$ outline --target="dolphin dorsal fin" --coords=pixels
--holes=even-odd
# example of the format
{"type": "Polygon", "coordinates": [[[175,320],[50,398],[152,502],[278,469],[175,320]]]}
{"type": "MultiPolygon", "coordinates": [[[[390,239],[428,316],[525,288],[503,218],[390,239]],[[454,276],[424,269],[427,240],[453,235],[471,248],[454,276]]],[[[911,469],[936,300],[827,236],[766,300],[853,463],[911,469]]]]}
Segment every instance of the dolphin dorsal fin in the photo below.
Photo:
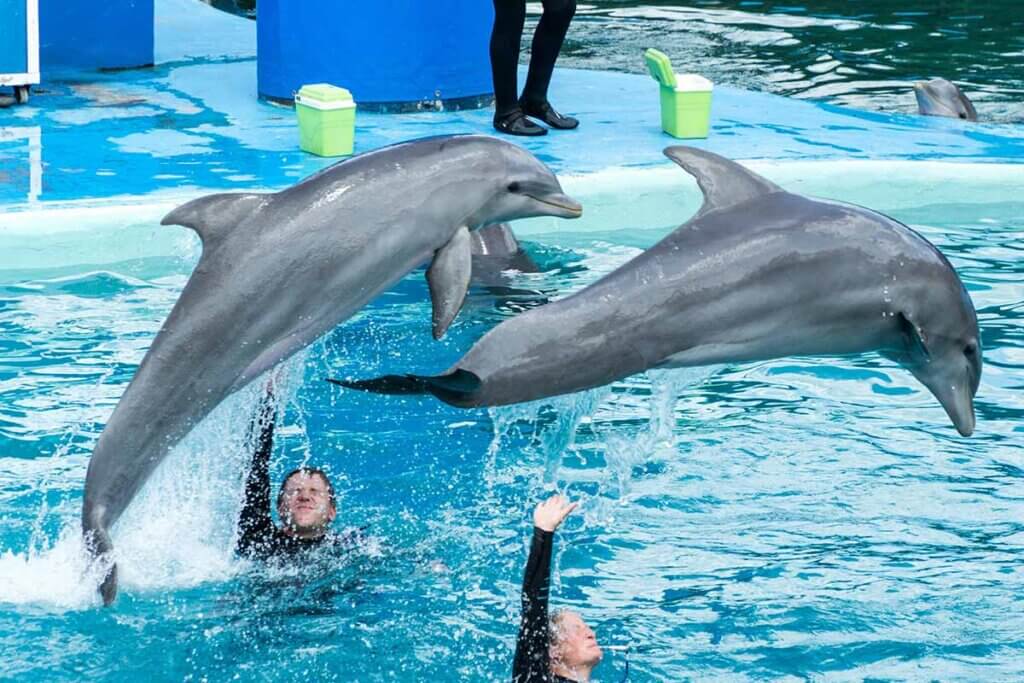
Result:
{"type": "Polygon", "coordinates": [[[686,146],[673,146],[665,149],[663,153],[695,178],[704,196],[704,203],[697,215],[702,215],[714,210],[736,205],[759,196],[775,192],[782,191],[778,186],[735,162],[708,151],[686,146]]]}
{"type": "Polygon", "coordinates": [[[178,225],[190,228],[197,232],[206,248],[211,247],[231,231],[234,227],[250,217],[266,204],[270,195],[258,193],[222,193],[205,196],[188,202],[174,209],[162,219],[161,225],[178,225]]]}

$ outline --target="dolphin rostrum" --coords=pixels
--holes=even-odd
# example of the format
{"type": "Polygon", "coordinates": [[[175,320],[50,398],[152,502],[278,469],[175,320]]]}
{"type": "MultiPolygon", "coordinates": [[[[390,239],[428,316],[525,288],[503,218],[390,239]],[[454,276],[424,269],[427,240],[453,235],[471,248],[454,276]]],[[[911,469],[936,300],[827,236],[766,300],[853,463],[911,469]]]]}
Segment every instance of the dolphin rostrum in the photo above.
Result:
{"type": "MultiPolygon", "coordinates": [[[[470,230],[488,224],[534,216],[579,217],[581,206],[563,193],[554,173],[519,146],[486,136],[445,136],[399,144],[342,161],[281,192],[260,194],[214,194],[175,208],[161,223],[193,228],[202,239],[202,255],[184,289],[106,425],[93,451],[86,479],[81,525],[92,553],[109,558],[112,548],[110,528],[167,453],[227,396],[338,325],[417,266],[432,259],[427,275],[433,306],[433,334],[440,338],[461,307],[470,279],[470,230]]],[[[108,605],[116,595],[116,568],[113,564],[99,591],[108,605]]]]}
{"type": "Polygon", "coordinates": [[[599,386],[653,368],[696,366],[797,356],[857,354],[876,350],[905,367],[935,395],[962,436],[971,435],[975,425],[973,398],[979,385],[982,353],[975,309],[961,281],[945,257],[919,234],[893,219],[862,207],[793,195],[738,164],[707,151],[671,146],[664,153],[696,178],[705,200],[698,213],[654,246],[583,290],[500,323],[483,337],[453,366],[440,376],[391,375],[369,380],[330,380],[351,388],[382,393],[429,393],[457,407],[490,406],[529,401],[599,386]]]}
{"type": "Polygon", "coordinates": [[[971,121],[977,121],[977,113],[973,104],[956,85],[945,79],[937,78],[930,81],[916,81],[913,86],[920,114],[925,115],[955,118],[971,121]]]}

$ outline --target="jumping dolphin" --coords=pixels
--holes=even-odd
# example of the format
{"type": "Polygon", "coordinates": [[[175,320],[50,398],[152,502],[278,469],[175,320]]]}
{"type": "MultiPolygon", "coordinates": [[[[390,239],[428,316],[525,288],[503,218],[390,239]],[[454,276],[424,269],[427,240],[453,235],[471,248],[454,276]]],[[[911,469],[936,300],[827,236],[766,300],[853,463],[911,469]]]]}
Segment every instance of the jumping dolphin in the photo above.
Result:
{"type": "Polygon", "coordinates": [[[975,310],[966,290],[946,258],[920,235],[891,218],[861,207],[791,194],[736,163],[709,152],[686,147],[669,147],[664,153],[696,178],[705,198],[699,213],[654,246],[580,292],[509,319],[489,331],[457,363],[440,376],[392,375],[364,381],[331,381],[352,388],[383,393],[429,393],[457,407],[490,406],[529,401],[599,386],[652,368],[696,366],[797,356],[856,354],[876,350],[905,367],[935,395],[962,436],[971,435],[975,424],[973,401],[980,379],[982,354],[975,310]]]}
{"type": "Polygon", "coordinates": [[[971,121],[977,121],[977,113],[972,103],[955,84],[945,79],[937,78],[930,81],[923,81],[915,82],[913,86],[918,105],[919,113],[923,115],[939,116],[955,118],[971,121]]]}
{"type": "MultiPolygon", "coordinates": [[[[433,259],[427,273],[433,304],[433,335],[440,338],[461,307],[470,279],[470,230],[487,224],[534,216],[579,217],[581,206],[563,193],[555,175],[532,155],[515,145],[485,136],[446,136],[398,144],[340,162],[281,192],[261,194],[217,194],[197,199],[173,210],[161,224],[192,227],[203,240],[202,257],[98,440],[87,471],[82,519],[83,531],[94,555],[107,555],[112,549],[109,530],[153,471],[172,448],[228,395],[332,329],[420,264],[433,259]]],[[[116,595],[116,569],[113,565],[99,591],[108,605],[116,595]]]]}

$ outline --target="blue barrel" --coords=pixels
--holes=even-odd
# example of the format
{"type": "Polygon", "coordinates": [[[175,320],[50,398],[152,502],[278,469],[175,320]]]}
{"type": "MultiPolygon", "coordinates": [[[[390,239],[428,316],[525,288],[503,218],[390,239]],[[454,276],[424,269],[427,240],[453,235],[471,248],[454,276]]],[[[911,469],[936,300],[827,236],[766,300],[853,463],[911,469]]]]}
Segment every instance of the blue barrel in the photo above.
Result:
{"type": "Polygon", "coordinates": [[[28,72],[28,29],[27,18],[28,10],[25,0],[0,0],[0,74],[24,74],[28,72]]]}
{"type": "Polygon", "coordinates": [[[39,0],[40,38],[40,57],[43,72],[62,67],[83,68],[124,68],[152,65],[154,61],[154,0],[105,0],[93,2],[62,0],[39,0]]]}
{"type": "Polygon", "coordinates": [[[488,48],[493,19],[492,0],[322,0],[259,0],[257,10],[258,36],[258,89],[261,97],[279,101],[292,101],[295,92],[304,84],[327,82],[350,90],[361,109],[402,110],[482,106],[491,102],[492,87],[488,48]]]}

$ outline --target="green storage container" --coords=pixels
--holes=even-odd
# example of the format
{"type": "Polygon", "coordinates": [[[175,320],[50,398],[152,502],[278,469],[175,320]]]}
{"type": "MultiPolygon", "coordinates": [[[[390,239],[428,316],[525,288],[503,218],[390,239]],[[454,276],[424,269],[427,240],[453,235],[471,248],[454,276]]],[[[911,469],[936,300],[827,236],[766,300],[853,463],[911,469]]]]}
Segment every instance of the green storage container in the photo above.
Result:
{"type": "Polygon", "coordinates": [[[654,49],[648,49],[644,54],[649,73],[658,81],[660,88],[661,114],[662,127],[665,132],[677,138],[707,138],[709,131],[713,84],[707,79],[696,74],[675,74],[672,69],[670,59],[663,53],[654,49]]]}
{"type": "Polygon", "coordinates": [[[304,85],[295,96],[295,102],[300,134],[300,147],[305,151],[321,156],[329,157],[352,155],[354,147],[354,133],[356,104],[348,90],[328,84],[304,85]]]}

